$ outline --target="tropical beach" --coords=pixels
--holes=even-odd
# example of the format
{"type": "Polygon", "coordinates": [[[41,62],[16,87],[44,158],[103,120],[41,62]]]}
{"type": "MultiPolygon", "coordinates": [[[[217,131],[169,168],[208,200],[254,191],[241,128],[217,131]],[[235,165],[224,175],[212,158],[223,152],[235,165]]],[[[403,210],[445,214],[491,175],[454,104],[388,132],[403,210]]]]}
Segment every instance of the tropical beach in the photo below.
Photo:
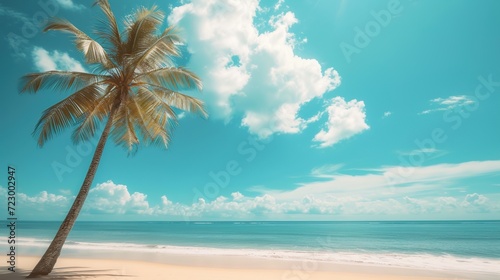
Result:
{"type": "MultiPolygon", "coordinates": [[[[500,221],[384,222],[241,222],[83,222],[77,223],[54,270],[48,277],[55,279],[59,277],[96,277],[106,279],[130,278],[135,279],[163,279],[167,276],[173,279],[233,279],[238,275],[238,279],[333,279],[405,279],[497,279],[500,275],[500,257],[497,249],[500,241],[496,235],[500,227],[500,221]]],[[[21,222],[22,236],[18,238],[17,265],[15,273],[9,272],[6,267],[2,268],[3,276],[20,277],[28,273],[50,242],[50,237],[57,229],[57,222],[21,222]]]]}
{"type": "MultiPolygon", "coordinates": [[[[249,259],[233,260],[228,263],[226,258],[217,259],[213,256],[206,256],[184,265],[114,259],[107,259],[61,258],[51,274],[41,279],[96,279],[100,280],[123,279],[142,279],[161,280],[165,279],[188,280],[194,279],[213,280],[231,280],[235,279],[250,280],[260,279],[265,280],[292,280],[296,279],[329,280],[333,279],[346,280],[364,280],[368,279],[381,280],[473,280],[494,280],[496,276],[477,274],[461,274],[454,272],[443,272],[375,267],[359,265],[328,265],[319,264],[317,269],[313,271],[300,269],[300,262],[266,261],[265,265],[261,262],[260,264],[248,265],[249,259]],[[217,264],[207,265],[207,263],[219,263],[217,264]],[[200,263],[194,266],[193,263],[200,263]]],[[[0,273],[1,279],[24,279],[38,260],[34,257],[20,258],[21,265],[16,273],[0,273]]]]}
{"type": "Polygon", "coordinates": [[[500,0],[482,0],[480,5],[473,1],[391,0],[356,1],[340,0],[171,0],[157,1],[87,0],[24,0],[0,2],[0,53],[2,61],[0,119],[0,216],[6,217],[2,225],[0,279],[239,279],[243,280],[408,279],[500,280],[500,134],[498,128],[500,96],[500,35],[500,0]]]}

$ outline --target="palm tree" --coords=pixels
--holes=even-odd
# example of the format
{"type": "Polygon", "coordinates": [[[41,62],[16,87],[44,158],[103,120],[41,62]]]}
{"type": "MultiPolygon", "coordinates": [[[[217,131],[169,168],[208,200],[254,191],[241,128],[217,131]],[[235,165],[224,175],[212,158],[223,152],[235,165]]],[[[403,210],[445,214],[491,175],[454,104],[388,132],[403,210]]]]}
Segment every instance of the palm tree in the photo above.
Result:
{"type": "Polygon", "coordinates": [[[45,110],[33,133],[38,136],[38,145],[41,146],[55,134],[70,126],[75,126],[72,136],[73,142],[86,141],[93,137],[99,129],[99,124],[105,123],[86,176],[79,192],[67,215],[50,245],[28,278],[50,274],[59,256],[64,243],[77,218],[87,196],[107,140],[110,135],[115,143],[124,147],[130,152],[135,151],[140,140],[146,144],[159,144],[167,148],[172,127],[177,123],[175,108],[207,116],[202,101],[179,92],[180,89],[193,88],[201,90],[202,86],[201,81],[195,74],[184,68],[176,66],[173,59],[181,55],[178,45],[181,40],[174,27],[168,27],[162,33],[159,29],[165,16],[155,5],[149,9],[142,7],[125,19],[125,29],[121,32],[114,15],[107,0],[99,0],[94,3],[100,7],[105,16],[101,26],[95,33],[98,40],[93,39],[65,19],[55,19],[50,21],[43,31],[57,30],[73,34],[76,47],[83,53],[87,63],[94,68],[93,73],[66,71],[52,71],[28,74],[22,77],[20,92],[35,93],[42,89],[50,89],[56,91],[70,91],[71,95],[45,110]]]}

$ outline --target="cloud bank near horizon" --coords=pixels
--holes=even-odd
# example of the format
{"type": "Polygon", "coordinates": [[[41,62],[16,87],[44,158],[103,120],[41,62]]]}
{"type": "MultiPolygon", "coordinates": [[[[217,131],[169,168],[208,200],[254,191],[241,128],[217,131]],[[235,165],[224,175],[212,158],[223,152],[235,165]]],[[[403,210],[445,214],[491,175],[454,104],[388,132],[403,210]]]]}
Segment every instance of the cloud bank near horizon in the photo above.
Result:
{"type": "MultiPolygon", "coordinates": [[[[156,199],[161,202],[153,206],[147,194],[135,191],[133,193],[127,185],[117,184],[110,180],[99,184],[92,188],[82,214],[88,217],[98,217],[102,215],[125,218],[129,216],[142,217],[146,219],[165,219],[182,220],[205,219],[233,220],[258,219],[294,219],[298,217],[313,216],[320,219],[347,219],[351,218],[366,219],[381,217],[391,218],[412,217],[447,217],[456,219],[461,217],[497,215],[500,211],[500,195],[493,193],[484,193],[470,192],[459,183],[464,178],[487,176],[500,171],[500,161],[477,161],[454,164],[442,164],[433,166],[415,167],[410,175],[401,176],[399,181],[392,180],[399,167],[386,167],[369,171],[363,175],[348,175],[338,172],[343,166],[332,166],[318,167],[311,172],[311,176],[319,180],[303,184],[293,190],[283,191],[262,188],[257,195],[250,195],[256,191],[249,190],[246,194],[237,191],[232,193],[230,197],[220,196],[212,200],[201,198],[190,204],[171,201],[166,194],[156,199]]],[[[20,202],[28,208],[41,212],[55,211],[61,215],[67,211],[74,196],[66,192],[59,194],[51,194],[43,191],[38,194],[30,196],[23,193],[18,194],[20,202]]],[[[7,190],[0,186],[0,197],[7,196],[7,190]]]]}

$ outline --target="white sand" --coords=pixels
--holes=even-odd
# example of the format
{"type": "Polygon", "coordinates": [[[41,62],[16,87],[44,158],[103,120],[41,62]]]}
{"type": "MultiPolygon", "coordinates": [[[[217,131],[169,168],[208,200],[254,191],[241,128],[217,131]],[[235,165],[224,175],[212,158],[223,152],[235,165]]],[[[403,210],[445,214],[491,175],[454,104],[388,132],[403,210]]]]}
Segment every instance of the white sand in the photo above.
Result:
{"type": "MultiPolygon", "coordinates": [[[[300,263],[290,263],[282,262],[273,267],[272,263],[281,261],[268,260],[272,264],[259,268],[246,268],[243,263],[239,268],[235,268],[234,263],[228,264],[221,263],[214,265],[213,259],[218,257],[206,256],[211,259],[210,265],[203,265],[198,262],[194,265],[184,265],[137,261],[133,260],[105,259],[68,258],[64,257],[59,259],[52,273],[42,279],[152,279],[195,280],[199,279],[208,280],[340,280],[348,279],[353,280],[427,280],[450,279],[480,279],[475,277],[460,277],[442,272],[422,271],[364,266],[360,265],[334,265],[325,270],[319,266],[312,270],[307,271],[300,263]]],[[[8,271],[6,266],[0,266],[0,279],[24,279],[35,265],[39,257],[21,257],[17,260],[19,265],[14,272],[8,271]]]]}

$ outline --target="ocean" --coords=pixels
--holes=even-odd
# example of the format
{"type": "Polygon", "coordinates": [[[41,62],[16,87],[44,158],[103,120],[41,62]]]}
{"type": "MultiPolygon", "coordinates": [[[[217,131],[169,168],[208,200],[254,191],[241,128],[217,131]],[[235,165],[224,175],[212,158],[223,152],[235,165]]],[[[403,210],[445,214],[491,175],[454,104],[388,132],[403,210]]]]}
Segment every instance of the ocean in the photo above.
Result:
{"type": "MultiPolygon", "coordinates": [[[[487,273],[500,276],[500,221],[408,221],[360,222],[83,222],[76,223],[62,252],[80,254],[84,252],[112,252],[125,255],[135,253],[212,255],[247,256],[262,258],[293,260],[303,260],[349,264],[360,264],[420,269],[446,270],[487,273]]],[[[20,249],[19,254],[42,254],[57,230],[60,222],[40,222],[18,221],[17,242],[20,249]]]]}

